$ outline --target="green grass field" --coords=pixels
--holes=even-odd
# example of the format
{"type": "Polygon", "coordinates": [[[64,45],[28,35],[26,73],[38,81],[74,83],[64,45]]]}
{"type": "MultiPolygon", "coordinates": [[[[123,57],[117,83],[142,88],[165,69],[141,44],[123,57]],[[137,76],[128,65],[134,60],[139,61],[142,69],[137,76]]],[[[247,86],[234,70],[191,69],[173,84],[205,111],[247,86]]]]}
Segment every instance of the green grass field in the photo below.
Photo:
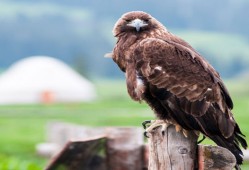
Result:
{"type": "MultiPolygon", "coordinates": [[[[98,92],[98,98],[95,102],[89,103],[60,104],[46,105],[26,105],[4,106],[0,106],[0,134],[1,138],[0,143],[0,170],[17,170],[21,169],[26,170],[39,170],[44,168],[47,163],[47,160],[36,155],[35,150],[35,144],[46,141],[46,136],[45,132],[47,123],[51,121],[62,121],[75,123],[83,125],[96,126],[141,126],[141,121],[154,118],[153,112],[143,103],[141,104],[131,101],[126,93],[126,88],[123,81],[110,81],[106,82],[96,83],[96,87],[98,92]]],[[[235,87],[238,85],[232,83],[228,83],[229,87],[231,90],[235,105],[234,114],[237,121],[248,140],[249,134],[248,114],[249,110],[249,93],[247,93],[246,84],[238,86],[239,90],[235,87]],[[245,89],[243,93],[243,88],[245,89]]],[[[246,164],[243,168],[248,168],[246,164]]]]}

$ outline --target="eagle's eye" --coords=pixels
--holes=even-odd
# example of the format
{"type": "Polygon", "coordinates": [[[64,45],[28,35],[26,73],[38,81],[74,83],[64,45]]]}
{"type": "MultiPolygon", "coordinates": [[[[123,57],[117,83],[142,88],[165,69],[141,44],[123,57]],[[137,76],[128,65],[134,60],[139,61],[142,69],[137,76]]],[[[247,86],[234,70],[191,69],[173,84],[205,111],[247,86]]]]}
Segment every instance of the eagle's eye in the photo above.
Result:
{"type": "Polygon", "coordinates": [[[125,21],[129,23],[130,21],[131,23],[131,19],[125,19],[125,21]]]}

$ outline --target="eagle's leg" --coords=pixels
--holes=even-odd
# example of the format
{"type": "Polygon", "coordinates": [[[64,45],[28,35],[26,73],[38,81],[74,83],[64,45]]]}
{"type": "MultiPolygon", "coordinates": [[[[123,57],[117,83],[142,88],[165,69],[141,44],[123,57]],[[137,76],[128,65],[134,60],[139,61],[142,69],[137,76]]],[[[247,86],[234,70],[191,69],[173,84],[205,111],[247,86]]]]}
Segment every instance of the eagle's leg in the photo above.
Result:
{"type": "Polygon", "coordinates": [[[148,126],[156,120],[144,120],[146,121],[142,122],[142,125],[145,130],[147,127],[150,127],[148,126]]]}
{"type": "Polygon", "coordinates": [[[148,138],[150,136],[146,135],[151,132],[156,128],[161,126],[162,127],[161,130],[162,135],[166,134],[165,133],[165,131],[169,125],[173,124],[171,123],[166,120],[148,120],[150,121],[146,120],[148,121],[144,121],[142,124],[145,129],[144,136],[148,138]]]}

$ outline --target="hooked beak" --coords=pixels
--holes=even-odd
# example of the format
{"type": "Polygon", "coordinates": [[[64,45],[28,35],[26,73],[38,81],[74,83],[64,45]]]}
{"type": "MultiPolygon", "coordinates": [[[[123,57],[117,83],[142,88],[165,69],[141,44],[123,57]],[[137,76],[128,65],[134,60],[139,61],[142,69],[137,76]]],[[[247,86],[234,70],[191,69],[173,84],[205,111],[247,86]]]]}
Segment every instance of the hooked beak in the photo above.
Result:
{"type": "Polygon", "coordinates": [[[139,32],[141,28],[148,25],[148,24],[144,22],[145,21],[138,19],[134,19],[136,20],[133,20],[129,23],[126,25],[129,26],[136,28],[136,31],[139,32]]]}

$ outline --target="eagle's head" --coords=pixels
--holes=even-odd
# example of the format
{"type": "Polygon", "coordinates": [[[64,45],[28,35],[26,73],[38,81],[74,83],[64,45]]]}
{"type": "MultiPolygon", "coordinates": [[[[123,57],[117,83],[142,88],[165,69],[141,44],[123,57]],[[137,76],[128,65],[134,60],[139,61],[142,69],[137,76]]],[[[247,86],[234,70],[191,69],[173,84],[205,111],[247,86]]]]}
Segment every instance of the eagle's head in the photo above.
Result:
{"type": "Polygon", "coordinates": [[[164,28],[161,23],[154,18],[150,15],[144,12],[140,11],[134,11],[126,13],[116,22],[116,23],[113,30],[113,33],[115,37],[119,36],[120,34],[125,32],[128,33],[128,32],[136,34],[140,34],[144,32],[152,31],[159,28],[164,28]]]}

